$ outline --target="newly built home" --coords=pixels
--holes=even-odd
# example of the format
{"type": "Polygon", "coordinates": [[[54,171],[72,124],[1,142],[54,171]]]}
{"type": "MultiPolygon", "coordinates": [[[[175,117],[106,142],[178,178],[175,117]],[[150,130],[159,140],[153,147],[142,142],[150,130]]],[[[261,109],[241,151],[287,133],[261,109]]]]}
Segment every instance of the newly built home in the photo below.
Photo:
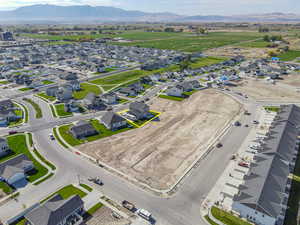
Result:
{"type": "Polygon", "coordinates": [[[129,106],[129,111],[128,113],[134,116],[138,120],[150,118],[148,117],[151,116],[150,111],[149,113],[150,107],[148,105],[143,102],[131,102],[129,106]]]}
{"type": "Polygon", "coordinates": [[[0,178],[10,185],[14,186],[14,184],[26,179],[26,174],[34,169],[34,167],[33,163],[26,155],[22,154],[21,154],[17,156],[4,162],[0,163],[0,178]]]}
{"type": "Polygon", "coordinates": [[[108,129],[113,130],[117,130],[123,128],[127,126],[127,122],[126,119],[125,119],[119,115],[111,111],[107,111],[101,119],[101,121],[105,126],[108,129]]]}
{"type": "Polygon", "coordinates": [[[24,215],[27,222],[26,224],[29,225],[77,225],[81,224],[83,221],[84,207],[84,203],[81,198],[77,195],[72,196],[67,199],[63,199],[61,195],[57,194],[48,200],[32,210],[28,213],[24,215]]]}
{"type": "Polygon", "coordinates": [[[82,139],[99,134],[99,133],[90,122],[86,121],[80,121],[75,125],[70,128],[70,130],[71,134],[77,139],[82,139]]]}
{"type": "Polygon", "coordinates": [[[248,173],[244,178],[244,183],[240,185],[238,194],[234,196],[233,201],[232,209],[241,215],[240,216],[258,225],[283,225],[292,181],[289,175],[293,172],[299,148],[300,120],[300,108],[294,105],[291,105],[282,107],[272,125],[268,136],[264,141],[261,152],[254,156],[253,162],[250,165],[250,169],[248,173]]]}

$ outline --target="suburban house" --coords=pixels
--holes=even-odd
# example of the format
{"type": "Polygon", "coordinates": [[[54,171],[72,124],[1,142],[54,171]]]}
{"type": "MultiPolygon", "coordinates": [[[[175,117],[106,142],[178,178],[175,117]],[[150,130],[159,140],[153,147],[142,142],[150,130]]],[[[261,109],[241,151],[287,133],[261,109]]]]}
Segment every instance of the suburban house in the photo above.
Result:
{"type": "Polygon", "coordinates": [[[248,172],[244,177],[244,183],[240,185],[238,194],[234,196],[233,201],[232,209],[240,214],[240,216],[258,225],[283,225],[289,197],[292,180],[290,176],[294,169],[299,147],[299,142],[300,108],[294,105],[282,106],[280,111],[277,115],[272,125],[268,136],[264,141],[261,152],[255,155],[248,172]]]}
{"type": "Polygon", "coordinates": [[[10,185],[14,186],[16,183],[25,179],[26,179],[26,173],[27,173],[33,170],[34,168],[33,162],[25,155],[21,154],[17,156],[4,162],[0,163],[0,178],[10,185]]]}
{"type": "Polygon", "coordinates": [[[56,94],[59,89],[59,87],[57,86],[53,86],[55,87],[50,87],[46,89],[46,95],[54,97],[56,97],[56,94]]]}
{"type": "Polygon", "coordinates": [[[0,138],[0,157],[1,157],[8,154],[10,150],[9,146],[8,145],[7,140],[4,138],[0,138]]]}
{"type": "Polygon", "coordinates": [[[24,215],[28,225],[70,225],[68,224],[78,225],[82,223],[83,221],[84,207],[84,203],[81,198],[77,195],[72,196],[67,199],[63,199],[61,195],[57,194],[48,200],[24,215]]]}
{"type": "Polygon", "coordinates": [[[77,80],[78,78],[77,74],[72,72],[64,72],[66,73],[62,73],[59,77],[61,78],[59,79],[66,80],[77,80]]]}
{"type": "Polygon", "coordinates": [[[15,112],[16,108],[14,104],[11,100],[2,100],[4,101],[0,101],[0,126],[6,126],[10,123],[9,122],[18,120],[19,119],[23,117],[21,116],[17,116],[15,112]]]}
{"type": "Polygon", "coordinates": [[[111,130],[115,130],[126,127],[127,126],[127,122],[126,119],[125,119],[119,115],[111,111],[107,111],[101,119],[102,124],[104,124],[106,128],[111,130]]]}
{"type": "Polygon", "coordinates": [[[115,93],[111,92],[112,93],[106,93],[101,96],[102,101],[107,104],[116,104],[118,99],[117,95],[115,93]]]}
{"type": "Polygon", "coordinates": [[[73,80],[67,83],[68,86],[71,86],[73,92],[74,91],[80,91],[81,89],[80,82],[77,80],[73,80]]]}
{"type": "Polygon", "coordinates": [[[137,96],[138,93],[137,92],[135,89],[128,87],[123,87],[125,88],[120,88],[119,91],[119,93],[123,94],[127,96],[137,96]]]}
{"type": "Polygon", "coordinates": [[[78,123],[70,128],[70,131],[73,136],[78,139],[82,139],[99,134],[99,133],[94,127],[92,124],[86,121],[79,121],[78,123]]]}
{"type": "Polygon", "coordinates": [[[175,86],[171,87],[170,87],[166,90],[166,94],[170,96],[180,97],[184,96],[183,95],[184,90],[182,86],[178,85],[175,86]]]}
{"type": "Polygon", "coordinates": [[[128,86],[130,88],[134,89],[135,91],[139,93],[144,91],[145,89],[141,82],[138,82],[134,83],[128,86]]]}
{"type": "Polygon", "coordinates": [[[64,101],[69,100],[73,98],[73,94],[72,89],[71,89],[67,87],[60,87],[56,93],[56,96],[59,101],[64,101]]]}
{"type": "Polygon", "coordinates": [[[137,120],[145,119],[150,117],[151,115],[149,111],[150,109],[150,107],[146,104],[142,102],[131,102],[129,106],[129,114],[134,115],[137,120]]]}
{"type": "Polygon", "coordinates": [[[66,112],[79,112],[80,110],[80,108],[79,103],[78,103],[74,100],[72,100],[68,102],[66,103],[65,103],[64,107],[66,112]]]}
{"type": "Polygon", "coordinates": [[[83,103],[88,109],[93,110],[104,110],[108,107],[107,106],[99,96],[96,96],[94,93],[90,93],[83,99],[83,103]]]}

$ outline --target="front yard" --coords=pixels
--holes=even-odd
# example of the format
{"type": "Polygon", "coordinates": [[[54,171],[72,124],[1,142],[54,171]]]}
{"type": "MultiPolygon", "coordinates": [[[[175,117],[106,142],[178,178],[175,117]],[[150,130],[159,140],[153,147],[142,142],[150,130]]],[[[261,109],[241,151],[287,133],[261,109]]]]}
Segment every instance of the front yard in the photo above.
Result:
{"type": "Polygon", "coordinates": [[[218,220],[227,225],[251,225],[251,224],[229,213],[218,208],[214,206],[211,210],[212,215],[218,220]]]}
{"type": "Polygon", "coordinates": [[[56,100],[56,98],[52,96],[48,96],[45,92],[40,92],[42,93],[38,93],[37,96],[42,98],[43,99],[48,100],[46,101],[52,102],[56,100]]]}
{"type": "Polygon", "coordinates": [[[0,161],[1,162],[5,161],[14,157],[20,154],[24,154],[33,162],[35,169],[34,173],[30,174],[28,178],[29,182],[33,182],[41,177],[45,176],[47,174],[48,170],[37,161],[35,159],[30,152],[28,147],[26,143],[26,139],[25,134],[17,134],[19,135],[15,135],[9,136],[7,138],[8,144],[11,150],[12,150],[10,154],[1,158],[0,161]]]}
{"type": "Polygon", "coordinates": [[[96,140],[107,137],[123,132],[124,132],[129,130],[133,128],[125,128],[115,131],[108,130],[105,126],[98,121],[99,120],[93,119],[95,120],[91,120],[91,123],[94,127],[99,133],[98,135],[95,135],[82,140],[77,139],[71,134],[69,130],[73,126],[72,124],[66,125],[64,125],[58,128],[58,132],[60,133],[62,137],[69,145],[74,146],[82,144],[88,142],[96,141],[96,140]]]}
{"type": "Polygon", "coordinates": [[[57,104],[59,105],[54,105],[56,111],[56,115],[59,117],[69,117],[73,115],[73,113],[71,112],[66,112],[65,109],[65,104],[57,104]]]}
{"type": "Polygon", "coordinates": [[[165,99],[176,101],[182,101],[185,99],[181,97],[171,96],[170,96],[162,94],[157,97],[159,97],[165,99]]]}
{"type": "Polygon", "coordinates": [[[79,91],[77,91],[73,93],[73,97],[76,99],[83,99],[90,93],[95,93],[93,94],[97,95],[101,94],[101,91],[99,87],[95,85],[87,83],[81,83],[81,90],[79,91]]]}

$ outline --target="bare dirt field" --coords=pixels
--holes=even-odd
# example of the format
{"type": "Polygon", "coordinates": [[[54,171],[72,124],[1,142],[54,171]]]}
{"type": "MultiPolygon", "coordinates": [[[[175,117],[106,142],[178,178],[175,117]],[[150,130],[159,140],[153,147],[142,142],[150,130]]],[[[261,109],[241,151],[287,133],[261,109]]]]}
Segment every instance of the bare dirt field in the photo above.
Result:
{"type": "Polygon", "coordinates": [[[300,88],[300,72],[292,74],[282,77],[285,79],[281,82],[283,83],[297,88],[300,88]]]}
{"type": "Polygon", "coordinates": [[[228,96],[211,89],[208,89],[197,92],[189,98],[181,102],[157,98],[150,109],[162,112],[159,122],[152,122],[141,128],[136,129],[94,142],[79,146],[79,150],[106,163],[111,166],[157,189],[166,189],[171,186],[198,157],[203,155],[213,140],[224,128],[241,110],[241,105],[228,96]]]}
{"type": "Polygon", "coordinates": [[[118,219],[116,218],[112,215],[113,211],[110,209],[104,206],[103,206],[94,213],[93,216],[86,221],[84,225],[127,225],[131,223],[126,219],[122,218],[118,219]]]}
{"type": "Polygon", "coordinates": [[[232,57],[238,55],[242,55],[248,58],[260,58],[264,56],[267,56],[267,54],[269,50],[265,48],[246,48],[235,46],[227,46],[218,48],[212,50],[212,49],[205,51],[204,53],[210,56],[217,56],[232,57]]]}
{"type": "Polygon", "coordinates": [[[273,84],[263,79],[243,79],[243,80],[237,83],[237,87],[232,87],[233,91],[242,93],[248,95],[248,96],[257,100],[264,101],[273,101],[292,102],[299,101],[300,99],[300,92],[297,92],[297,88],[284,83],[284,82],[280,80],[273,84]]]}

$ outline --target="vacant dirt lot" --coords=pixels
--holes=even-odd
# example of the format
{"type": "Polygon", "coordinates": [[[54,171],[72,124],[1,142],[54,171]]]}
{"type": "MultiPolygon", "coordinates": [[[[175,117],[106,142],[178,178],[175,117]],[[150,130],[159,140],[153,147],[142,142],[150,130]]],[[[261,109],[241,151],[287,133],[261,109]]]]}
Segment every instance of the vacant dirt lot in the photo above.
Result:
{"type": "Polygon", "coordinates": [[[235,46],[227,46],[218,48],[212,50],[212,49],[203,52],[206,54],[210,56],[217,56],[232,57],[238,55],[242,55],[248,58],[260,58],[264,56],[267,56],[267,54],[269,50],[265,48],[246,48],[235,46]]]}
{"type": "Polygon", "coordinates": [[[161,189],[166,189],[176,181],[191,164],[195,159],[205,153],[207,148],[214,138],[241,110],[241,106],[231,98],[212,89],[207,89],[194,94],[189,99],[182,102],[178,102],[164,99],[157,99],[153,105],[151,105],[151,109],[162,112],[159,122],[152,122],[141,128],[133,130],[94,142],[85,144],[79,147],[79,150],[94,157],[147,184],[154,188],[161,189]]]}
{"type": "Polygon", "coordinates": [[[299,73],[295,73],[287,76],[282,77],[285,79],[281,82],[283,83],[300,89],[300,72],[299,73]]]}
{"type": "Polygon", "coordinates": [[[300,94],[298,91],[297,93],[297,88],[290,85],[286,84],[282,80],[278,80],[275,84],[271,84],[271,83],[263,79],[245,79],[237,83],[238,87],[233,87],[232,90],[238,92],[245,94],[257,100],[276,101],[288,102],[299,101],[300,94]]]}

